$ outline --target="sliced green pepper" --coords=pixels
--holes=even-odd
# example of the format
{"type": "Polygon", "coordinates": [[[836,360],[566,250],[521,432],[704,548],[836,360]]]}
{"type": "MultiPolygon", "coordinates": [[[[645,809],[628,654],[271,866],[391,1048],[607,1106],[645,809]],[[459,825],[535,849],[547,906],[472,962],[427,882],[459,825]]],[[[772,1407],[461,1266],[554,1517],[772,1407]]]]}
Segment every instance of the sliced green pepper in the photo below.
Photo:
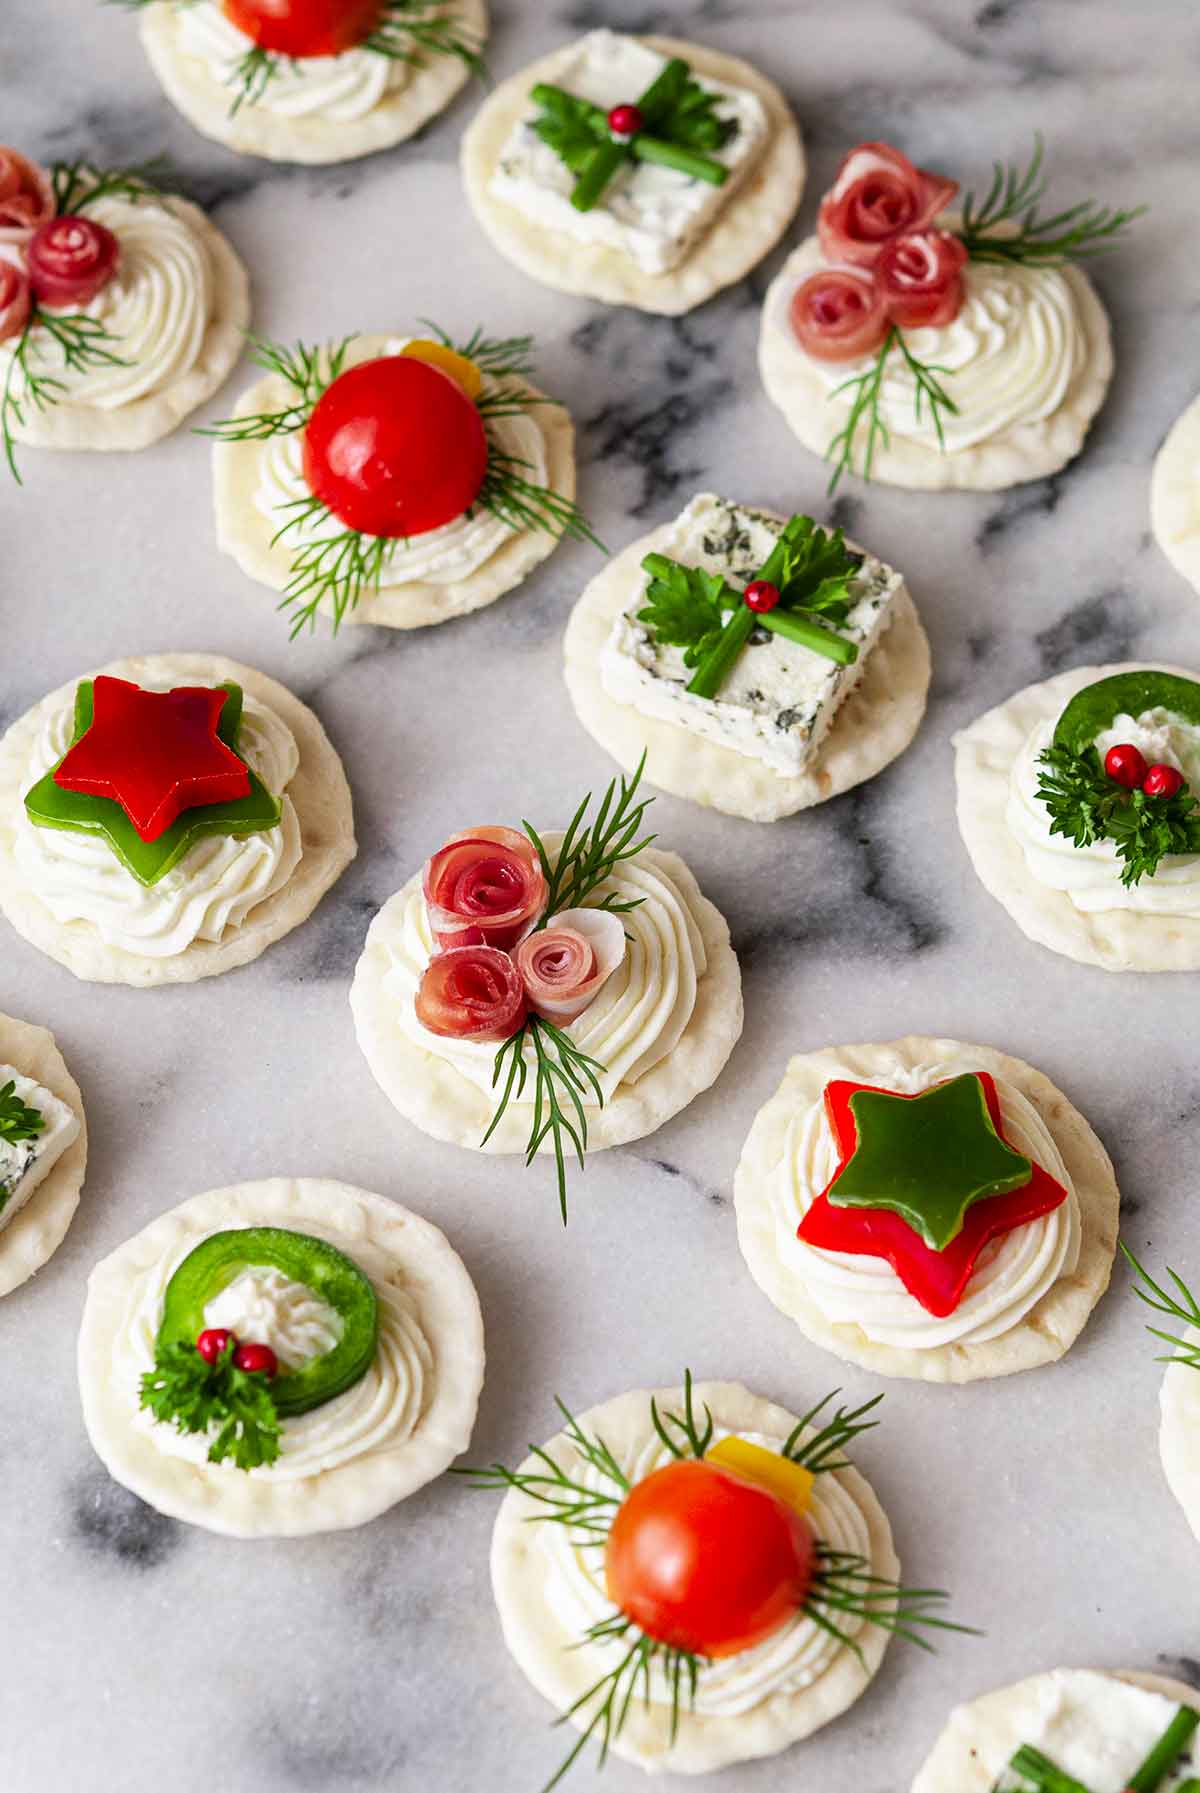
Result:
{"type": "Polygon", "coordinates": [[[1086,687],[1073,697],[1060,715],[1054,731],[1054,744],[1078,754],[1090,747],[1097,737],[1122,713],[1136,718],[1147,710],[1162,708],[1188,722],[1200,727],[1200,682],[1178,675],[1147,669],[1113,675],[1086,687]]]}

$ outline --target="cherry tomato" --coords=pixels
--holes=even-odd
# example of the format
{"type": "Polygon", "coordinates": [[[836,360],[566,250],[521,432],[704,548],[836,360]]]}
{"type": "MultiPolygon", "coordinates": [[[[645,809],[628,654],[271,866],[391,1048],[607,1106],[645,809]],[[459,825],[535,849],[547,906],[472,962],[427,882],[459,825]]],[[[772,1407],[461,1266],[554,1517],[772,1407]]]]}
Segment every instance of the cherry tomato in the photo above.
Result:
{"type": "Polygon", "coordinates": [[[700,1656],[717,1659],[748,1649],[779,1628],[804,1604],[813,1576],[814,1538],[803,1516],[763,1488],[708,1461],[682,1460],[662,1467],[634,1486],[618,1511],[606,1547],[606,1573],[609,1598],[648,1636],[700,1656]]]}
{"type": "Polygon", "coordinates": [[[401,538],[428,532],[459,517],[476,498],[486,473],[488,450],[484,427],[477,408],[454,379],[427,362],[405,355],[370,360],[349,369],[331,384],[314,407],[304,435],[304,475],[310,488],[348,528],[370,535],[401,538]]]}
{"type": "Polygon", "coordinates": [[[226,17],[261,49],[297,58],[336,55],[362,42],[375,29],[382,11],[382,0],[221,0],[226,17]]]}

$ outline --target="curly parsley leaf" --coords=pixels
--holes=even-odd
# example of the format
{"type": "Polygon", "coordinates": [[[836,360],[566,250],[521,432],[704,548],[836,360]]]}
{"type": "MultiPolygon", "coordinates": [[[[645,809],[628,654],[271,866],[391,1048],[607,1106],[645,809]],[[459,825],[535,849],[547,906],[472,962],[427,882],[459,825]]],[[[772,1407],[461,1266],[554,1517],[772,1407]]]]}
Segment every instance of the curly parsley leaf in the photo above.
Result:
{"type": "Polygon", "coordinates": [[[785,610],[817,615],[836,626],[846,623],[853,601],[848,587],[862,565],[862,557],[853,553],[846,547],[841,529],[829,532],[821,528],[808,516],[796,515],[791,518],[779,539],[785,555],[783,573],[779,581],[780,607],[785,610]]]}
{"type": "Polygon", "coordinates": [[[607,141],[609,135],[604,117],[592,104],[556,88],[547,87],[537,95],[543,110],[533,123],[534,132],[562,161],[571,172],[578,175],[584,171],[597,147],[607,141]]]}
{"type": "Polygon", "coordinates": [[[1106,776],[1097,749],[1092,745],[1081,753],[1053,744],[1041,752],[1037,794],[1051,815],[1050,833],[1068,838],[1076,848],[1084,848],[1106,839],[1113,841],[1122,864],[1121,883],[1130,888],[1154,873],[1164,857],[1200,852],[1200,809],[1186,782],[1173,797],[1151,796],[1140,790],[1129,791],[1106,776]]]}
{"type": "Polygon", "coordinates": [[[646,607],[638,612],[638,620],[646,624],[660,642],[684,648],[684,664],[691,668],[718,643],[724,624],[724,612],[736,602],[736,595],[726,586],[723,577],[677,563],[660,554],[647,554],[641,565],[650,575],[646,607]]]}
{"type": "Polygon", "coordinates": [[[45,1121],[41,1111],[25,1104],[17,1094],[15,1082],[11,1080],[0,1087],[0,1140],[11,1145],[35,1138],[44,1129],[45,1121]]]}
{"type": "Polygon", "coordinates": [[[679,59],[671,61],[639,103],[648,131],[665,136],[672,143],[692,149],[706,151],[723,147],[737,131],[737,120],[720,118],[716,113],[717,95],[699,84],[691,75],[687,65],[679,59]]]}
{"type": "Polygon", "coordinates": [[[279,1418],[266,1377],[237,1370],[232,1361],[234,1347],[231,1343],[216,1361],[210,1365],[192,1345],[179,1341],[158,1349],[154,1369],[141,1376],[139,1403],[159,1422],[173,1424],[179,1432],[187,1434],[207,1433],[214,1424],[218,1428],[208,1451],[208,1460],[216,1464],[230,1458],[243,1471],[275,1461],[279,1455],[279,1418]]]}

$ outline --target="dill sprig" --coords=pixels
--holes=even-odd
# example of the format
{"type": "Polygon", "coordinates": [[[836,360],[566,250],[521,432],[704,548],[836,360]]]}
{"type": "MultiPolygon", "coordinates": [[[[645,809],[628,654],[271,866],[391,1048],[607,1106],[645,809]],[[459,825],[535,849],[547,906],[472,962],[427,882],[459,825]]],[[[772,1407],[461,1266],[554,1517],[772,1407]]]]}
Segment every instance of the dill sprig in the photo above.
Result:
{"type": "Polygon", "coordinates": [[[277,608],[292,611],[290,637],[293,641],[306,628],[313,629],[322,610],[328,608],[334,634],[367,591],[378,590],[396,544],[393,538],[367,535],[338,525],[332,513],[316,495],[291,501],[281,509],[292,513],[271,539],[272,548],[316,521],[329,518],[333,531],[294,544],[291,573],[277,608]]]}
{"type": "Polygon", "coordinates": [[[9,1080],[0,1089],[0,1141],[10,1145],[14,1145],[33,1139],[45,1129],[45,1117],[36,1107],[25,1104],[17,1093],[15,1081],[9,1080]]]}
{"type": "Polygon", "coordinates": [[[35,307],[14,347],[9,351],[0,398],[0,446],[16,484],[23,484],[16,460],[17,431],[24,427],[33,412],[44,413],[68,394],[68,383],[57,375],[38,371],[33,363],[40,357],[43,345],[36,332],[42,332],[59,348],[62,372],[84,371],[100,366],[128,366],[109,346],[117,340],[101,321],[81,313],[62,314],[35,307]]]}
{"type": "Polygon", "coordinates": [[[281,61],[289,60],[254,44],[237,61],[226,80],[226,85],[234,89],[234,95],[229,108],[230,119],[236,117],[243,105],[253,106],[261,100],[270,83],[277,75],[281,61]]]}
{"type": "MultiPolygon", "coordinates": [[[[1200,1303],[1176,1271],[1168,1265],[1167,1274],[1175,1290],[1175,1294],[1154,1280],[1128,1247],[1121,1241],[1121,1250],[1141,1282],[1134,1287],[1135,1294],[1152,1310],[1178,1323],[1186,1329],[1200,1330],[1200,1303]]],[[[1183,1364],[1200,1370],[1200,1340],[1191,1340],[1149,1325],[1150,1334],[1173,1348],[1170,1355],[1162,1357],[1157,1361],[1183,1364]]]]}
{"type": "Polygon", "coordinates": [[[919,424],[927,411],[941,449],[945,450],[943,412],[956,416],[959,409],[937,376],[950,371],[939,364],[921,362],[912,351],[902,332],[893,324],[869,366],[840,383],[830,394],[831,399],[852,394],[847,421],[831,440],[825,456],[835,464],[826,491],[832,496],[845,473],[855,471],[854,456],[860,430],[865,424],[866,434],[861,470],[862,477],[869,480],[877,453],[890,445],[890,433],[880,411],[886,364],[893,349],[897,347],[914,380],[914,415],[919,424]]]}
{"type": "MultiPolygon", "coordinates": [[[[646,811],[654,798],[638,796],[646,758],[644,751],[631,776],[614,779],[605,790],[593,821],[585,821],[592,799],[590,794],[581,802],[552,858],[534,827],[526,820],[522,825],[536,849],[547,886],[547,903],[539,928],[561,911],[584,906],[595,890],[613,874],[619,865],[636,858],[657,836],[641,834],[646,811]]],[[[639,906],[641,899],[621,900],[610,892],[598,906],[621,914],[639,906]]]]}
{"type": "Polygon", "coordinates": [[[58,215],[77,214],[103,198],[120,198],[134,204],[144,199],[162,197],[164,185],[171,177],[170,164],[164,158],[155,158],[143,164],[105,170],[85,158],[68,162],[55,162],[50,171],[58,215]]]}
{"type": "Polygon", "coordinates": [[[387,0],[380,22],[362,45],[389,59],[412,65],[421,65],[429,55],[450,55],[461,61],[475,78],[481,81],[488,80],[488,69],[482,54],[482,42],[464,31],[455,17],[455,8],[441,0],[387,0]]]}
{"type": "Polygon", "coordinates": [[[597,1074],[604,1072],[604,1066],[579,1049],[565,1032],[544,1017],[529,1014],[520,1029],[501,1045],[494,1062],[493,1089],[503,1084],[494,1116],[481,1141],[481,1149],[490,1140],[511,1101],[521,1101],[529,1076],[533,1076],[533,1110],[525,1164],[531,1165],[545,1141],[550,1139],[554,1155],[561,1216],[567,1222],[566,1175],[568,1146],[583,1170],[588,1141],[588,1122],[584,1099],[591,1093],[602,1108],[605,1102],[597,1074]],[[533,1049],[532,1073],[526,1058],[526,1045],[533,1049]]]}
{"type": "Polygon", "coordinates": [[[305,426],[316,402],[344,369],[346,354],[353,339],[348,337],[335,344],[309,346],[300,341],[289,347],[252,334],[247,337],[249,360],[265,372],[281,379],[293,389],[294,400],[282,410],[258,413],[222,420],[193,432],[229,442],[267,440],[279,435],[295,433],[305,426]]]}
{"type": "Polygon", "coordinates": [[[1144,204],[1131,209],[1113,208],[1088,200],[1043,218],[1038,210],[1048,184],[1043,173],[1044,142],[1038,133],[1031,158],[1024,171],[998,162],[993,165],[993,177],[986,195],[978,203],[972,191],[964,200],[959,234],[972,260],[997,263],[1017,262],[1034,266],[1051,266],[1104,253],[1116,245],[1114,241],[1131,222],[1149,210],[1144,204]]]}

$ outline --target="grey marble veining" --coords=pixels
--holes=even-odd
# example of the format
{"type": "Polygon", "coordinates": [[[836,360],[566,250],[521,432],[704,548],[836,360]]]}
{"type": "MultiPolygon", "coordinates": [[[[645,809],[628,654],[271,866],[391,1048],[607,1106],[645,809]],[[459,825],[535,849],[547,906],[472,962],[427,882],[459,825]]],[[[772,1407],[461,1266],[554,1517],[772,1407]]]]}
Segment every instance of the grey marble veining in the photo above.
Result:
{"type": "MultiPolygon", "coordinates": [[[[552,1429],[555,1391],[576,1405],[681,1373],[733,1377],[796,1407],[838,1384],[859,1398],[879,1384],[807,1346],[754,1288],[737,1252],[729,1189],[741,1140],[792,1050],[919,1029],[988,1041],[1037,1062],[1088,1112],[1118,1161],[1131,1243],[1200,1277],[1195,1181],[1200,1132],[1194,978],[1111,979],[1033,948],[975,883],[954,827],[949,735],[1030,679],[1082,662],[1140,654],[1200,666],[1197,601],[1148,539],[1148,465],[1197,383],[1194,173],[1200,16],[1187,1],[857,0],[834,8],[796,0],[500,0],[491,55],[499,75],[597,22],[687,34],[754,58],[784,82],[813,160],[801,231],[846,145],[893,136],[917,159],[977,181],[1044,130],[1058,194],[1154,205],[1132,242],[1097,271],[1117,329],[1118,377],[1083,457],[1062,476],[1000,496],[921,496],[847,484],[836,517],[907,575],[934,642],[934,699],[917,744],[888,774],[828,807],[765,829],[660,799],[656,825],[730,917],[746,978],[747,1032],[718,1088],[653,1138],[591,1160],[564,1236],[546,1175],[436,1145],[405,1127],[373,1084],[353,1041],[346,988],[371,913],[451,827],[479,819],[557,818],[611,768],[574,719],[559,673],[561,627],[596,556],[565,546],[523,590],[476,617],[411,637],[359,629],[290,646],[270,598],[215,552],[206,446],[185,431],[148,454],[104,459],[27,454],[25,492],[0,486],[0,723],[82,669],[131,651],[210,647],[261,666],[314,703],[343,753],[355,795],[362,853],[311,922],[246,971],[182,991],[88,988],[0,930],[0,1008],[53,1026],[86,1094],[93,1152],[82,1207],[64,1248],[0,1313],[0,1787],[9,1793],[384,1793],[537,1792],[564,1740],[502,1647],[486,1577],[492,1501],[447,1477],[363,1531],[299,1543],[235,1545],[159,1518],[109,1482],[82,1433],[72,1362],[87,1270],[152,1215],[203,1187],[283,1171],[341,1176],[405,1201],[445,1227],[478,1281],[492,1360],[472,1454],[510,1459],[552,1429]]],[[[583,500],[612,547],[670,515],[702,484],[751,501],[822,510],[824,476],[763,398],[753,366],[758,306],[774,264],[693,317],[673,323],[600,308],[539,289],[498,259],[470,221],[455,167],[470,94],[415,143],[373,160],[313,173],[227,155],[192,132],[159,95],[127,15],[85,0],[5,0],[0,12],[0,137],[36,154],[136,160],[164,150],[251,265],[257,328],[277,338],[405,327],[414,316],[537,334],[540,379],[579,420],[583,500]]],[[[891,1515],[908,1575],[954,1589],[954,1612],[988,1631],[929,1658],[898,1646],[853,1714],[783,1758],[723,1775],[728,1793],[791,1785],[835,1793],[902,1793],[954,1699],[1060,1661],[1163,1668],[1200,1680],[1196,1547],[1161,1478],[1155,1441],[1159,1371],[1122,1277],[1060,1367],[960,1391],[889,1385],[885,1423],[856,1453],[891,1515]]],[[[634,1793],[641,1773],[613,1761],[602,1785],[634,1793]]]]}

